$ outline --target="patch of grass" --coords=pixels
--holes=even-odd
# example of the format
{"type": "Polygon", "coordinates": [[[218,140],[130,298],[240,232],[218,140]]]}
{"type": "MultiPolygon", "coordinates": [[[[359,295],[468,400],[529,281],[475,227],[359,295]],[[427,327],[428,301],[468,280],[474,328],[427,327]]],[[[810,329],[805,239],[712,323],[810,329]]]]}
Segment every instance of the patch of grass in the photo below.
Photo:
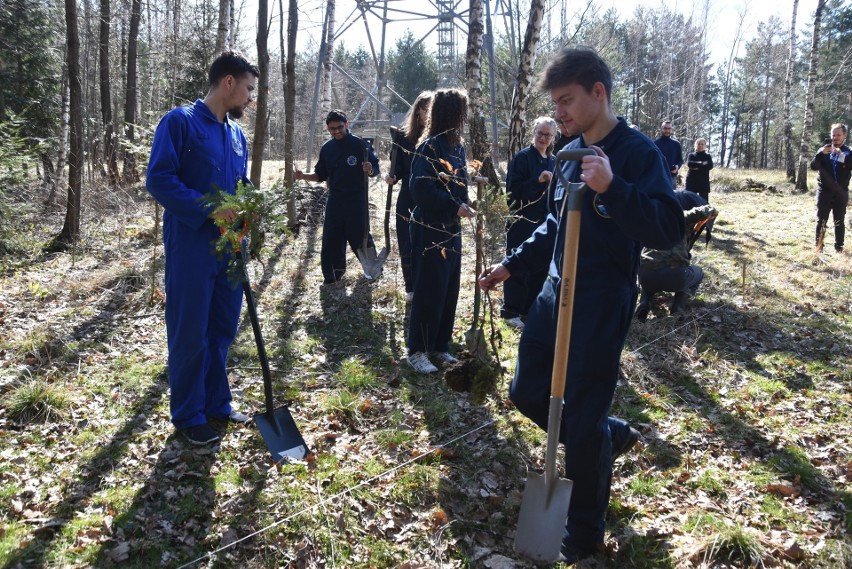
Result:
{"type": "Polygon", "coordinates": [[[766,555],[766,550],[754,532],[738,524],[734,524],[719,531],[707,538],[707,544],[704,559],[718,562],[749,566],[761,563],[766,555]]]}
{"type": "Polygon", "coordinates": [[[43,423],[63,418],[71,403],[71,397],[65,388],[47,382],[39,378],[35,378],[14,388],[0,399],[0,404],[13,419],[22,423],[43,423]]]}
{"type": "Polygon", "coordinates": [[[662,569],[673,568],[677,566],[676,561],[671,557],[668,546],[662,537],[653,536],[635,535],[626,543],[624,547],[619,549],[615,562],[617,567],[629,567],[633,569],[662,569]]]}
{"type": "Polygon", "coordinates": [[[413,440],[413,435],[408,431],[402,430],[395,428],[391,428],[382,430],[376,433],[377,442],[386,449],[391,450],[397,449],[399,447],[405,445],[413,440]]]}
{"type": "Polygon", "coordinates": [[[411,507],[421,504],[433,503],[437,498],[436,486],[440,478],[440,474],[437,466],[418,463],[413,463],[408,470],[400,471],[394,482],[391,492],[392,499],[407,506],[411,507]]]}
{"type": "Polygon", "coordinates": [[[684,525],[684,529],[689,532],[698,532],[709,529],[714,530],[724,527],[724,523],[722,520],[711,514],[701,512],[690,515],[684,525]]]}
{"type": "Polygon", "coordinates": [[[659,477],[646,475],[640,475],[631,479],[628,485],[630,492],[636,495],[649,497],[657,495],[663,487],[663,482],[659,477]]]}
{"type": "Polygon", "coordinates": [[[354,357],[350,357],[343,361],[340,366],[338,373],[338,378],[349,391],[359,391],[370,388],[376,387],[379,383],[373,370],[366,365],[360,358],[354,357]]]}
{"type": "Polygon", "coordinates": [[[356,416],[360,400],[358,396],[347,390],[343,389],[334,391],[322,398],[321,407],[324,413],[334,415],[338,415],[349,418],[353,418],[356,416]]]}
{"type": "Polygon", "coordinates": [[[773,455],[769,462],[777,471],[783,475],[792,479],[799,478],[803,484],[812,490],[819,490],[822,485],[821,480],[822,476],[810,461],[806,451],[795,445],[791,444],[784,445],[783,450],[773,455]]]}
{"type": "Polygon", "coordinates": [[[697,488],[703,490],[709,494],[716,497],[723,498],[727,496],[727,489],[730,484],[730,477],[727,472],[714,468],[710,468],[703,471],[699,476],[692,479],[689,482],[690,487],[697,488]]]}

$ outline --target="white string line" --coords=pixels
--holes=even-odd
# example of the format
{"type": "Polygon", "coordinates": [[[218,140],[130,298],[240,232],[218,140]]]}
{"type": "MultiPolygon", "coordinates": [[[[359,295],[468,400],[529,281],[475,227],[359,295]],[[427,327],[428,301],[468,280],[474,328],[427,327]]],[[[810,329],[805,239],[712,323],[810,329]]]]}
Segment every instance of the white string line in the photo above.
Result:
{"type": "Polygon", "coordinates": [[[487,427],[497,422],[497,419],[493,419],[445,443],[434,447],[428,452],[421,454],[385,471],[343,490],[336,494],[322,499],[318,502],[249,534],[178,567],[178,569],[185,569],[253,537],[283,524],[301,515],[314,510],[332,501],[351,493],[359,487],[370,485],[377,480],[457,442],[462,439],[487,427]]]}
{"type": "MultiPolygon", "coordinates": [[[[178,569],[184,569],[215,555],[255,536],[264,533],[289,521],[300,515],[310,512],[331,501],[351,493],[359,487],[370,485],[377,480],[406,466],[449,446],[462,439],[495,423],[498,419],[493,419],[443,444],[433,447],[430,451],[417,456],[394,467],[365,480],[334,495],[323,499],[316,503],[249,534],[227,545],[221,547],[178,567],[178,569]]],[[[679,330],[691,325],[707,315],[722,307],[718,307],[714,309],[709,309],[683,324],[629,352],[628,355],[634,355],[644,348],[657,342],[679,330]]]]}

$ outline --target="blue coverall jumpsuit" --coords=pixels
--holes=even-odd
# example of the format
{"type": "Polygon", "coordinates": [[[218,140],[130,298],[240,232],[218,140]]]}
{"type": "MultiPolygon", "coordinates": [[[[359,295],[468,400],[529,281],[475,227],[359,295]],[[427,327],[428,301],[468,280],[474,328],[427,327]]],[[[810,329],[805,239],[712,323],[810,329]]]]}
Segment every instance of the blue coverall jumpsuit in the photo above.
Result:
{"type": "MultiPolygon", "coordinates": [[[[566,447],[566,477],[574,481],[566,530],[568,543],[581,550],[593,552],[597,544],[603,543],[605,511],[608,505],[612,471],[611,456],[613,428],[626,433],[626,423],[608,416],[617,382],[620,357],[632,317],[637,294],[637,274],[642,244],[668,249],[683,237],[683,213],[673,194],[667,168],[661,154],[652,141],[620,119],[612,131],[596,144],[608,155],[614,177],[607,192],[602,195],[587,189],[583,199],[573,319],[560,439],[566,447]]],[[[517,409],[546,430],[557,318],[565,229],[561,213],[563,190],[561,183],[549,192],[549,213],[546,220],[528,240],[502,261],[511,274],[532,270],[550,261],[548,278],[529,313],[519,344],[516,372],[509,394],[517,409]]],[[[578,162],[562,163],[568,181],[579,181],[580,169],[578,162]]],[[[587,146],[581,136],[566,148],[582,148],[587,146]]]]}
{"type": "Polygon", "coordinates": [[[243,291],[228,281],[227,258],[219,260],[212,250],[212,243],[220,234],[210,217],[210,208],[197,201],[204,195],[219,189],[233,193],[239,180],[249,183],[246,177],[248,156],[246,139],[240,127],[228,118],[222,124],[201,99],[192,104],[174,109],[163,117],[155,132],[147,173],[147,189],[164,208],[163,233],[165,253],[166,323],[167,327],[171,420],[179,430],[206,423],[208,418],[223,418],[230,415],[232,398],[226,370],[227,353],[236,335],[243,291]]]}

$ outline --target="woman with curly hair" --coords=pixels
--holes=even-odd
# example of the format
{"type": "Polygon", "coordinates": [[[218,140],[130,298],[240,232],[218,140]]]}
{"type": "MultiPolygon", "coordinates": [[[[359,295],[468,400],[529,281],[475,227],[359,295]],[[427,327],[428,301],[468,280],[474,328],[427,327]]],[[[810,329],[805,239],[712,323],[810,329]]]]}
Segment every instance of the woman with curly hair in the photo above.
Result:
{"type": "Polygon", "coordinates": [[[416,99],[405,118],[403,127],[393,142],[396,154],[394,165],[394,171],[389,173],[385,178],[386,183],[392,186],[398,181],[402,181],[396,203],[396,230],[400,262],[402,271],[406,294],[406,301],[411,302],[413,298],[413,280],[411,274],[411,250],[410,229],[409,225],[411,212],[415,205],[409,188],[412,161],[416,150],[416,146],[424,131],[428,120],[433,91],[424,91],[416,99]]]}
{"type": "Polygon", "coordinates": [[[462,135],[467,112],[467,95],[463,90],[443,89],[434,93],[429,115],[429,120],[411,167],[410,189],[416,206],[413,211],[411,225],[413,295],[407,340],[408,362],[417,372],[432,373],[439,371],[429,358],[430,354],[438,363],[452,363],[458,360],[449,353],[449,349],[460,286],[461,264],[461,230],[460,219],[473,217],[475,213],[468,205],[466,158],[462,135]]]}

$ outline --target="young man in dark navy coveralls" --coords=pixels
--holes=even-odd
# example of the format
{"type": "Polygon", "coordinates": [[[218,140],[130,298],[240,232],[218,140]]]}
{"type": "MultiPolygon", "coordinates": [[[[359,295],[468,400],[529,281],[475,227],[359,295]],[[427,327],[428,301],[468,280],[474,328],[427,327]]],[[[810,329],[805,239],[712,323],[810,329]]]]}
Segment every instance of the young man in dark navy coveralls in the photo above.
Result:
{"type": "MultiPolygon", "coordinates": [[[[653,142],[614,114],[610,101],[612,82],[608,66],[592,49],[564,49],[547,64],[538,86],[549,93],[556,106],[556,116],[568,133],[581,135],[566,148],[591,148],[597,153],[578,162],[561,163],[567,180],[589,185],[583,199],[573,319],[560,439],[565,446],[566,465],[565,476],[574,482],[562,550],[565,559],[570,562],[592,555],[603,548],[606,510],[609,498],[613,459],[631,446],[639,435],[624,422],[608,416],[618,377],[619,363],[637,296],[637,274],[642,244],[669,249],[683,237],[683,213],[672,192],[671,179],[663,158],[653,142]]],[[[517,409],[546,430],[565,231],[561,210],[564,191],[560,183],[549,195],[549,217],[524,244],[498,264],[483,271],[479,285],[488,291],[514,273],[533,270],[549,263],[548,279],[529,313],[519,345],[516,372],[509,394],[517,409]]]]}
{"type": "MultiPolygon", "coordinates": [[[[334,285],[340,282],[346,270],[346,248],[347,242],[354,252],[363,247],[364,234],[368,232],[367,221],[368,189],[364,175],[371,177],[379,175],[379,160],[373,149],[362,139],[349,133],[346,115],[341,110],[333,110],[326,117],[327,129],[333,137],[323,144],[313,174],[308,174],[296,169],[295,179],[316,182],[328,181],[329,191],[325,211],[321,249],[321,266],[325,285],[334,285]]],[[[372,236],[368,234],[368,246],[373,247],[372,236]]]]}

